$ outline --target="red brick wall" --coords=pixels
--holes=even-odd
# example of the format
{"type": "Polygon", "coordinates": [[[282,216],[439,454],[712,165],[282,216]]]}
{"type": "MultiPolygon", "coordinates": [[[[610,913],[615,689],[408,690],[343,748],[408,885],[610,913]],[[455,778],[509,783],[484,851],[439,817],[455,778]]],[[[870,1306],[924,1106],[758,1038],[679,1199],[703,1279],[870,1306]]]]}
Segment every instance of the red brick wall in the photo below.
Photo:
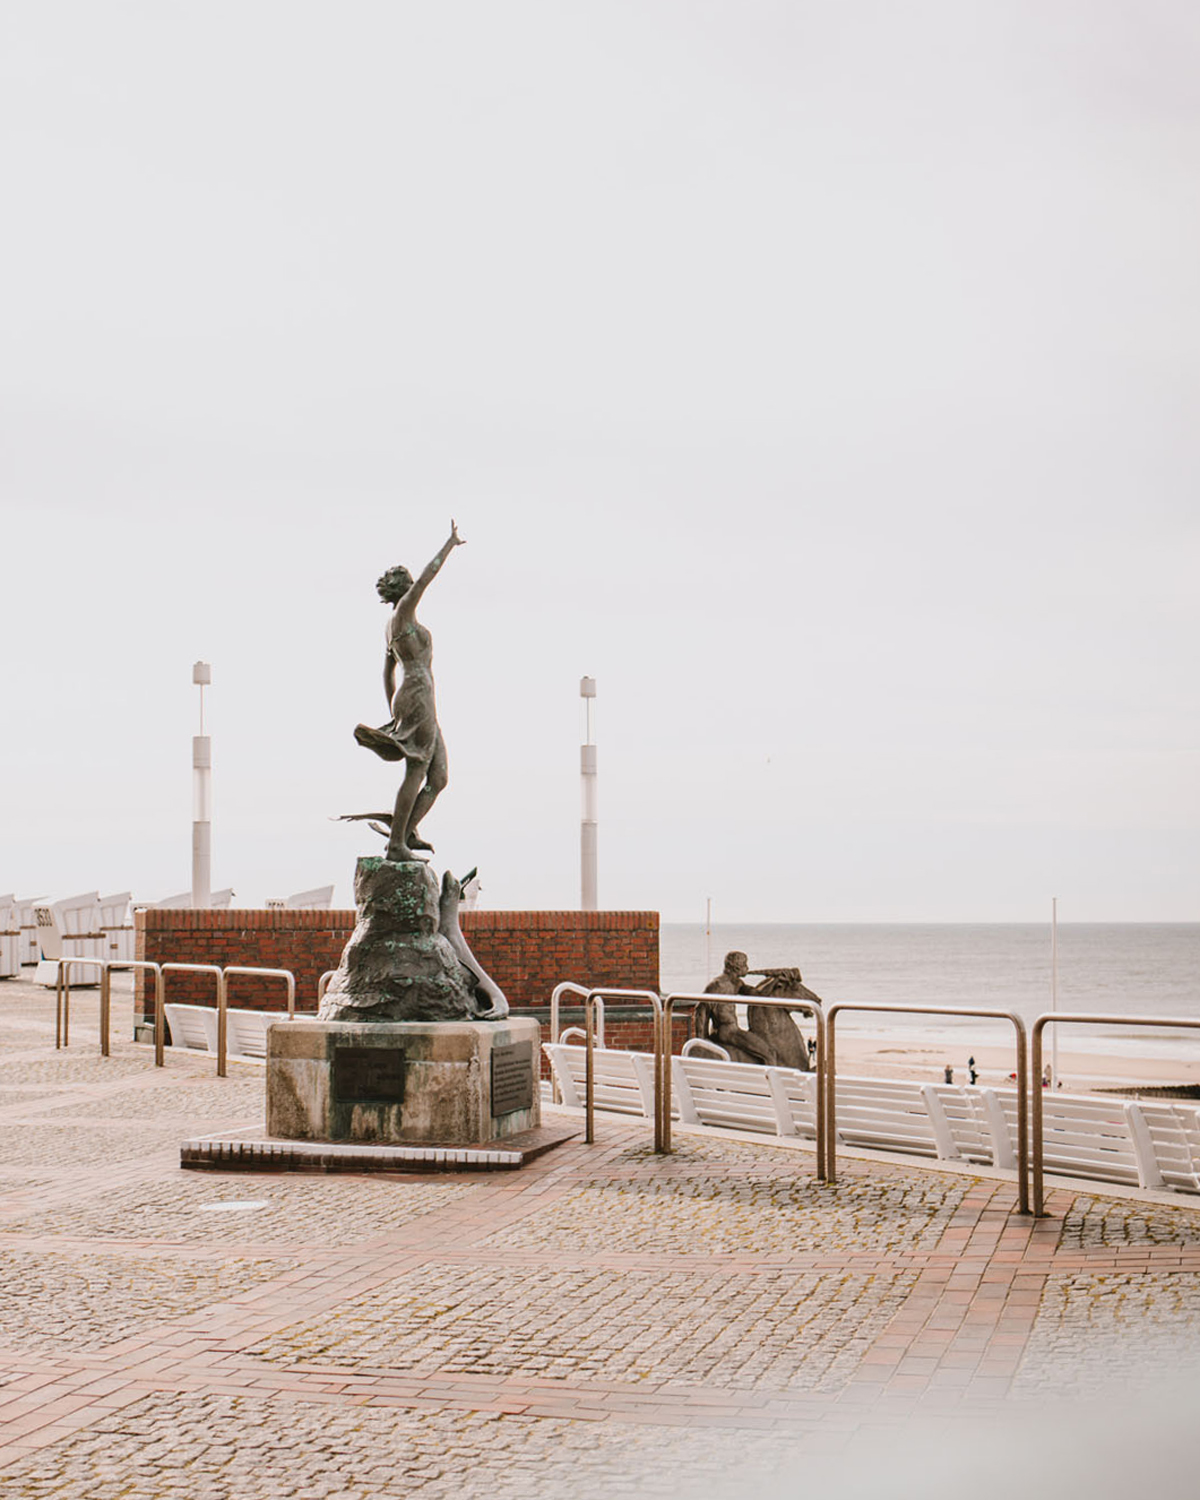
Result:
{"type": "MultiPolygon", "coordinates": [[[[491,911],[461,912],[462,927],[480,963],[501,987],[513,1008],[548,1007],[552,988],[566,979],[582,985],[657,990],[659,977],[659,918],[657,912],[491,911]]],[[[282,968],[295,973],[298,1011],[314,1012],[319,976],[337,966],[354,924],[354,911],[225,909],[200,911],[150,908],[135,913],[137,958],[153,961],[282,968]]],[[[241,1009],[284,1009],[287,995],[283,981],[231,975],[228,1003],[241,1009]]],[[[170,973],[165,987],[168,1002],[215,1004],[215,983],[210,976],[170,973]]],[[[138,973],[136,996],[137,1019],[148,1020],[146,975],[138,973]]]]}

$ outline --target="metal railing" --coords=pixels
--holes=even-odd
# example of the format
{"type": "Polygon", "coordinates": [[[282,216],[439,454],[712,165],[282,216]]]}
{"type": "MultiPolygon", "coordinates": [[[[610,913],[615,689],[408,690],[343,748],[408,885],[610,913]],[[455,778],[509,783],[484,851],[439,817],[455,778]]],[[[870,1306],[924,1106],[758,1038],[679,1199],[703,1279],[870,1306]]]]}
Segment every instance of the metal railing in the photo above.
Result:
{"type": "Polygon", "coordinates": [[[84,967],[99,968],[101,972],[101,984],[107,960],[76,957],[66,957],[57,960],[56,983],[56,1050],[69,1046],[69,1005],[70,999],[69,972],[72,967],[84,967]]]}
{"type": "Polygon", "coordinates": [[[1063,1012],[1050,1012],[1037,1017],[1032,1026],[1031,1040],[1030,1083],[1032,1098],[1032,1142],[1033,1212],[1035,1217],[1046,1217],[1044,1202],[1044,1160],[1043,1064],[1042,1041],[1044,1028],[1051,1024],[1126,1025],[1200,1030],[1200,1019],[1063,1012]]]}
{"type": "Polygon", "coordinates": [[[282,978],[286,981],[287,993],[288,1021],[293,1021],[295,1017],[295,978],[291,971],[281,969],[234,965],[225,967],[222,971],[223,981],[218,996],[218,1077],[226,1076],[228,1011],[228,978],[230,974],[282,978]]]}
{"type": "Polygon", "coordinates": [[[111,975],[114,970],[136,970],[153,972],[155,976],[155,1064],[162,1067],[164,1040],[163,994],[161,966],[154,962],[128,959],[106,960],[68,958],[58,960],[56,987],[56,1048],[69,1046],[70,968],[79,964],[101,968],[99,1026],[101,1056],[111,1056],[110,1036],[111,1024],[111,975]]]}
{"type": "Polygon", "coordinates": [[[1017,1127],[1018,1133],[1017,1166],[1019,1206],[1021,1214],[1029,1214],[1029,1149],[1027,1035],[1024,1020],[1015,1012],[1002,1010],[898,1004],[879,1004],[835,1003],[828,1011],[824,1088],[826,1121],[824,1134],[826,1157],[825,1181],[836,1184],[836,1017],[843,1012],[897,1013],[1008,1020],[1013,1025],[1016,1033],[1017,1127]]]}
{"type": "MultiPolygon", "coordinates": [[[[560,998],[565,993],[570,993],[579,997],[585,1004],[585,1030],[586,1028],[586,1001],[590,992],[584,987],[572,982],[562,982],[552,990],[550,1005],[550,1043],[557,1043],[560,1035],[560,998]]],[[[560,1089],[556,1077],[551,1073],[551,1101],[556,1104],[562,1102],[560,1089]]],[[[599,1000],[599,1046],[604,1047],[604,1002],[599,1000]]]]}
{"type": "Polygon", "coordinates": [[[164,1067],[165,1031],[163,978],[160,964],[151,961],[123,959],[107,963],[101,981],[101,1051],[103,1056],[109,1056],[109,1037],[111,1002],[111,974],[114,969],[154,972],[155,980],[154,1015],[154,1032],[155,1066],[164,1067]]]}
{"type": "MultiPolygon", "coordinates": [[[[74,966],[100,969],[100,1048],[102,1056],[110,1056],[111,974],[114,969],[149,971],[155,975],[154,1018],[155,1066],[165,1066],[165,973],[170,972],[209,973],[217,978],[218,1043],[217,1052],[217,1075],[227,1077],[228,975],[239,975],[282,979],[286,984],[288,1021],[295,1020],[296,983],[294,974],[286,969],[233,965],[222,967],[215,965],[170,962],[163,964],[140,960],[116,960],[70,957],[57,960],[56,991],[56,1050],[69,1047],[70,998],[70,971],[74,966]]],[[[335,971],[323,975],[318,1000],[335,971]]]]}
{"type": "Polygon", "coordinates": [[[165,975],[169,972],[205,973],[215,976],[217,984],[218,1035],[217,1076],[226,1077],[226,989],[224,972],[219,966],[203,964],[169,962],[161,965],[161,970],[164,977],[164,1000],[165,998],[165,975]]]}
{"type": "Polygon", "coordinates": [[[320,977],[318,981],[317,992],[317,1004],[318,1010],[330,983],[338,971],[336,970],[325,971],[320,977]]]}
{"type": "Polygon", "coordinates": [[[668,995],[663,1001],[659,1029],[658,1061],[656,1067],[655,1151],[661,1154],[671,1153],[672,1023],[674,1006],[678,1002],[694,1005],[727,1003],[770,1007],[802,1012],[813,1017],[816,1025],[816,1104],[814,1125],[817,1180],[825,1180],[827,1130],[824,1107],[827,1082],[827,1020],[820,1002],[775,996],[725,996],[708,992],[679,992],[668,995]]]}
{"type": "Polygon", "coordinates": [[[602,996],[606,992],[599,990],[590,990],[573,982],[562,982],[552,990],[550,1005],[550,1041],[555,1044],[559,1038],[560,1028],[559,1024],[561,995],[568,992],[579,997],[582,1002],[590,994],[600,997],[597,1036],[599,1046],[603,1048],[605,1044],[605,1008],[602,996]]]}
{"type": "MultiPolygon", "coordinates": [[[[652,1010],[652,1044],[654,1060],[654,1080],[656,1101],[659,1095],[660,1079],[660,1040],[664,1014],[662,998],[656,991],[599,987],[588,992],[588,998],[600,1006],[599,1045],[604,1047],[604,1004],[606,1000],[646,1001],[652,1010]]],[[[552,1029],[555,1019],[552,1014],[552,1029]]],[[[585,1027],[586,1023],[586,1005],[585,1001],[585,1027]]],[[[593,1139],[589,1134],[588,1141],[593,1139]]]]}
{"type": "Polygon", "coordinates": [[[285,979],[287,987],[287,1001],[288,1019],[292,1021],[295,1017],[296,984],[294,973],[284,969],[233,965],[224,967],[223,972],[226,977],[226,988],[228,992],[228,975],[242,975],[262,977],[275,977],[285,979]]]}

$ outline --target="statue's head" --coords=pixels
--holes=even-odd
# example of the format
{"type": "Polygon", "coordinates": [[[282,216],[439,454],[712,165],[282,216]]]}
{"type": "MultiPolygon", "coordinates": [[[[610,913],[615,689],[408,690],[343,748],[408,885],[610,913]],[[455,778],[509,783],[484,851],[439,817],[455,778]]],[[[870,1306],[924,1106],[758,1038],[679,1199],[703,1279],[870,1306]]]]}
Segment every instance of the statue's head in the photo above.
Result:
{"type": "Polygon", "coordinates": [[[390,569],[377,580],[376,588],[382,600],[391,605],[397,604],[413,585],[413,577],[404,566],[397,566],[390,569]]]}
{"type": "Polygon", "coordinates": [[[748,971],[748,960],[745,952],[733,951],[726,954],[724,962],[725,972],[740,979],[745,976],[748,971]]]}

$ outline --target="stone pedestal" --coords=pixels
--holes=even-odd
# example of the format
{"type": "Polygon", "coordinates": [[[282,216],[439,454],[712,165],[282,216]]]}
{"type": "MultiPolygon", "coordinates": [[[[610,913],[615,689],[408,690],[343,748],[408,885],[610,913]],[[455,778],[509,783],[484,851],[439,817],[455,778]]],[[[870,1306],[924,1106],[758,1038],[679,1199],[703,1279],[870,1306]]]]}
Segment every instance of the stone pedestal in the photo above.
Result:
{"type": "Polygon", "coordinates": [[[508,1019],[497,1022],[279,1022],[267,1029],[267,1132],[270,1137],[330,1142],[464,1144],[492,1141],[533,1129],[540,1124],[539,1079],[540,1026],[534,1019],[508,1019]]]}

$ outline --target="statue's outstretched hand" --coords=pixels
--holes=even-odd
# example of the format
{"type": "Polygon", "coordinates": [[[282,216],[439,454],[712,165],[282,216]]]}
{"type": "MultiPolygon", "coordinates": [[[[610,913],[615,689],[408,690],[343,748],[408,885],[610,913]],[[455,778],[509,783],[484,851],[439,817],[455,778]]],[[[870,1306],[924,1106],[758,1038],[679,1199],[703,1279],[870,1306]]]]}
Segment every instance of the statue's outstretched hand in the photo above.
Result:
{"type": "Polygon", "coordinates": [[[457,530],[456,522],[452,518],[451,529],[450,542],[452,546],[465,545],[465,539],[461,538],[457,530]]]}

